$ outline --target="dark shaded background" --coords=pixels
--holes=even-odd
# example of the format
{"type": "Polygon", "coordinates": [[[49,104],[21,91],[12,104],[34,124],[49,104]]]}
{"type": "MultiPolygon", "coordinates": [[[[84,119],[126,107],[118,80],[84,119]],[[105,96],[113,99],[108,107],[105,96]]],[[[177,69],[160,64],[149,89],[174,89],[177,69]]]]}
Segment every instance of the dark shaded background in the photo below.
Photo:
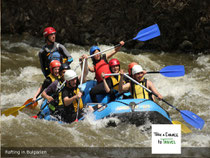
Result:
{"type": "Polygon", "coordinates": [[[90,46],[97,43],[104,44],[116,44],[121,40],[127,40],[136,36],[137,33],[142,29],[156,23],[160,26],[161,36],[146,42],[131,42],[125,45],[128,48],[147,49],[169,51],[198,52],[209,52],[210,46],[210,1],[208,0],[153,0],[98,0],[2,0],[1,5],[2,13],[1,22],[1,34],[28,34],[42,38],[43,29],[48,26],[52,26],[56,28],[57,32],[57,41],[63,43],[69,42],[85,46],[90,46]]]}

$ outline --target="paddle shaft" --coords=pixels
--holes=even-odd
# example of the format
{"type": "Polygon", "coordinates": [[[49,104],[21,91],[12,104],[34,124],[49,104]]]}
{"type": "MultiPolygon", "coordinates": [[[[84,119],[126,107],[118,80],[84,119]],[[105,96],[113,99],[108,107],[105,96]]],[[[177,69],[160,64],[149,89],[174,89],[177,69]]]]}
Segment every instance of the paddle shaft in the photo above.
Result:
{"type": "MultiPolygon", "coordinates": [[[[146,72],[146,74],[159,73],[164,76],[167,77],[178,77],[183,76],[185,72],[184,67],[183,65],[170,65],[168,66],[167,66],[163,68],[159,71],[152,71],[146,72]]],[[[115,73],[111,74],[105,74],[105,76],[112,76],[119,75],[119,73],[115,73]]]]}
{"type": "MultiPolygon", "coordinates": [[[[113,49],[120,46],[120,44],[118,44],[112,47],[102,51],[95,54],[93,54],[87,57],[87,59],[91,58],[99,54],[103,54],[103,53],[113,49]]],[[[80,61],[79,63],[74,70],[76,71],[79,66],[81,63],[80,61]]],[[[123,43],[127,43],[133,40],[134,39],[131,39],[126,41],[123,43]]]]}
{"type": "MultiPolygon", "coordinates": [[[[25,107],[26,107],[34,103],[35,102],[33,102],[26,104],[25,107]]],[[[36,102],[38,101],[43,98],[41,97],[37,99],[34,101],[36,102]]]]}
{"type": "MultiPolygon", "coordinates": [[[[183,119],[192,126],[198,129],[202,129],[204,125],[205,121],[201,118],[195,114],[189,111],[185,110],[180,110],[163,99],[161,99],[162,101],[170,106],[176,110],[181,113],[183,119]]],[[[124,74],[125,76],[135,83],[139,85],[143,88],[147,90],[150,93],[156,96],[157,98],[157,95],[152,92],[152,91],[145,87],[129,76],[125,74],[124,74]]]]}
{"type": "MultiPolygon", "coordinates": [[[[66,80],[61,84],[62,85],[58,87],[58,90],[51,96],[53,97],[62,90],[66,82],[66,80]]],[[[38,114],[37,113],[37,117],[42,111],[48,104],[45,104],[45,106],[41,108],[38,114]]]]}
{"type": "MultiPolygon", "coordinates": [[[[120,74],[118,73],[114,73],[110,74],[105,74],[105,76],[115,76],[120,74]]],[[[154,73],[160,73],[160,71],[149,71],[151,72],[147,72],[147,74],[154,73]]],[[[126,74],[128,74],[127,72],[126,74]]]]}
{"type": "MultiPolygon", "coordinates": [[[[114,46],[103,51],[99,52],[95,54],[93,54],[87,57],[90,58],[96,55],[101,54],[105,52],[113,49],[120,46],[120,44],[118,44],[114,46]]],[[[133,40],[134,39],[130,39],[126,41],[123,43],[127,43],[133,40]]]]}
{"type": "MultiPolygon", "coordinates": [[[[33,104],[35,102],[31,102],[27,104],[22,106],[18,109],[15,111],[18,111],[28,106],[33,104]]],[[[43,98],[41,97],[37,99],[34,101],[36,102],[38,101],[43,98]]],[[[14,112],[13,111],[13,113],[14,113],[14,112]]]]}
{"type": "Polygon", "coordinates": [[[147,74],[154,73],[161,73],[158,71],[150,71],[152,72],[147,72],[147,74]]]}
{"type": "MultiPolygon", "coordinates": [[[[26,107],[34,103],[32,102],[29,103],[25,105],[25,104],[20,107],[13,107],[6,110],[2,112],[1,111],[1,115],[5,114],[3,115],[7,116],[11,115],[15,113],[19,114],[17,113],[20,109],[21,110],[26,107]]],[[[43,98],[41,97],[37,99],[36,99],[35,103],[36,102],[41,99],[43,98]]],[[[14,116],[16,116],[15,114],[14,116]]]]}
{"type": "MultiPolygon", "coordinates": [[[[80,89],[82,86],[84,75],[84,71],[86,59],[84,59],[83,62],[82,71],[80,85],[80,89]]],[[[80,102],[81,98],[78,99],[77,111],[76,120],[74,121],[78,122],[79,108],[80,108],[79,105],[80,107],[80,102]]]]}
{"type": "MultiPolygon", "coordinates": [[[[110,74],[106,74],[103,76],[116,76],[120,74],[118,73],[114,73],[110,74]]],[[[149,73],[161,73],[159,72],[146,72],[149,73]]],[[[128,74],[127,72],[126,74],[128,74]]]]}
{"type": "Polygon", "coordinates": [[[110,74],[104,74],[104,76],[116,76],[120,74],[118,73],[114,73],[110,74]]]}
{"type": "MultiPolygon", "coordinates": [[[[103,51],[99,52],[95,54],[93,54],[87,57],[87,59],[88,59],[96,55],[101,54],[107,51],[111,50],[120,45],[121,44],[119,44],[115,46],[107,49],[103,51]]],[[[79,63],[74,70],[75,72],[79,66],[82,62],[79,62],[79,63]]]]}
{"type": "MultiPolygon", "coordinates": [[[[125,74],[123,75],[125,76],[129,79],[135,83],[139,85],[143,88],[145,89],[150,93],[156,96],[157,98],[158,96],[150,90],[144,86],[142,85],[138,82],[129,76],[125,74]]],[[[161,100],[173,108],[180,112],[180,110],[176,108],[176,107],[172,105],[163,99],[161,99],[161,100]]]]}
{"type": "MultiPolygon", "coordinates": [[[[152,25],[139,31],[136,37],[135,37],[124,42],[125,43],[127,43],[134,40],[142,41],[146,41],[156,37],[159,36],[160,36],[160,32],[159,28],[157,24],[153,24],[155,25],[152,25]]],[[[120,44],[118,44],[113,47],[109,48],[105,50],[91,55],[87,57],[90,58],[96,55],[101,54],[105,52],[120,46],[120,44]]],[[[78,66],[74,69],[76,70],[78,66]]],[[[79,65],[81,63],[80,61],[79,65]]]]}

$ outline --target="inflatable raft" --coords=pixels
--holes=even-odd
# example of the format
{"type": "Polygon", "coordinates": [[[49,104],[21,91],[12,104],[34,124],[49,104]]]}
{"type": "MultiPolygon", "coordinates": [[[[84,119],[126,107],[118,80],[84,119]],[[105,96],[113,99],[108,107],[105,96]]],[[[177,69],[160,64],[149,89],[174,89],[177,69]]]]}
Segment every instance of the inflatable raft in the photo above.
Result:
{"type": "MultiPolygon", "coordinates": [[[[95,117],[95,120],[98,120],[103,119],[109,117],[116,117],[122,121],[120,122],[128,122],[134,124],[138,126],[143,124],[147,121],[149,121],[154,124],[171,124],[171,119],[169,115],[161,106],[154,102],[150,100],[144,99],[122,99],[122,96],[119,96],[115,101],[109,102],[110,98],[109,95],[103,96],[105,95],[98,95],[97,98],[102,106],[94,111],[93,113],[95,117]]],[[[82,98],[83,100],[84,105],[89,106],[94,106],[97,104],[93,103],[92,103],[89,93],[92,87],[96,86],[96,81],[92,81],[88,81],[82,85],[82,88],[81,88],[84,93],[82,98]]],[[[50,120],[57,121],[50,117],[49,107],[45,105],[45,107],[42,111],[44,117],[41,117],[47,120],[50,120]]],[[[45,100],[42,105],[43,108],[46,103],[46,100],[45,100]]],[[[83,120],[85,116],[84,117],[79,120],[79,121],[83,120]]]]}
{"type": "MultiPolygon", "coordinates": [[[[137,125],[138,126],[143,124],[147,121],[149,121],[154,124],[171,124],[172,121],[168,113],[160,106],[154,102],[150,100],[144,99],[121,99],[123,100],[119,100],[113,101],[107,104],[101,104],[102,106],[93,113],[95,117],[96,120],[98,120],[109,117],[116,117],[122,121],[120,122],[126,122],[137,125]]],[[[89,103],[89,106],[93,106],[96,104],[90,105],[89,103]]]]}

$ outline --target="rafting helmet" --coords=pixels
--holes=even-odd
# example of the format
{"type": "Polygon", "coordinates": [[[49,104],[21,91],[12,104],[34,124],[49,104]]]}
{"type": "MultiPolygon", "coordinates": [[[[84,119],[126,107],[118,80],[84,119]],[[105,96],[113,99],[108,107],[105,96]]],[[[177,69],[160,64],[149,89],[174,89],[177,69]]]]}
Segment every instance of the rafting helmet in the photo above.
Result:
{"type": "Polygon", "coordinates": [[[64,75],[65,80],[69,81],[77,77],[78,77],[75,71],[71,70],[67,70],[64,75]]]}
{"type": "Polygon", "coordinates": [[[65,63],[61,64],[61,66],[59,70],[60,71],[64,70],[64,69],[68,70],[71,69],[68,63],[65,63]]]}
{"type": "Polygon", "coordinates": [[[46,38],[48,35],[56,33],[56,30],[52,27],[48,27],[44,29],[43,36],[46,38]]]}
{"type": "Polygon", "coordinates": [[[94,50],[99,50],[100,52],[100,48],[97,46],[92,46],[90,49],[90,55],[91,55],[96,51],[94,50]]]}
{"type": "Polygon", "coordinates": [[[53,73],[52,69],[53,71],[53,68],[58,67],[62,66],[61,65],[60,61],[56,60],[54,60],[50,62],[50,72],[53,73]]]}
{"type": "Polygon", "coordinates": [[[112,59],[109,61],[109,65],[110,67],[120,65],[120,63],[118,59],[114,58],[115,59],[112,59]]]}
{"type": "Polygon", "coordinates": [[[128,67],[128,71],[129,75],[131,75],[133,66],[135,65],[139,65],[135,62],[133,62],[129,64],[128,67]]]}
{"type": "Polygon", "coordinates": [[[132,75],[134,75],[140,72],[143,72],[143,68],[139,65],[134,65],[132,69],[132,75]]]}

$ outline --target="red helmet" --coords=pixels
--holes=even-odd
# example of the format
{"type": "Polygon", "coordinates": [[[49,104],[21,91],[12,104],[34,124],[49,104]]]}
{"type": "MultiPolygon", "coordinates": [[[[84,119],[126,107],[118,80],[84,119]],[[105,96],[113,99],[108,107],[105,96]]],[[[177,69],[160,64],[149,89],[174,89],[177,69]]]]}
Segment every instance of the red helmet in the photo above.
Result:
{"type": "Polygon", "coordinates": [[[128,71],[129,75],[131,75],[132,69],[134,65],[139,65],[135,62],[133,62],[129,64],[128,67],[128,71]]]}
{"type": "Polygon", "coordinates": [[[112,59],[109,61],[109,65],[110,67],[120,65],[120,63],[118,59],[114,58],[115,59],[112,59]]]}
{"type": "Polygon", "coordinates": [[[44,29],[43,36],[46,38],[48,35],[56,33],[56,30],[52,27],[48,27],[44,29]]]}
{"type": "Polygon", "coordinates": [[[61,64],[58,60],[54,60],[50,62],[50,72],[52,73],[53,68],[58,67],[62,66],[61,65],[61,64]]]}

